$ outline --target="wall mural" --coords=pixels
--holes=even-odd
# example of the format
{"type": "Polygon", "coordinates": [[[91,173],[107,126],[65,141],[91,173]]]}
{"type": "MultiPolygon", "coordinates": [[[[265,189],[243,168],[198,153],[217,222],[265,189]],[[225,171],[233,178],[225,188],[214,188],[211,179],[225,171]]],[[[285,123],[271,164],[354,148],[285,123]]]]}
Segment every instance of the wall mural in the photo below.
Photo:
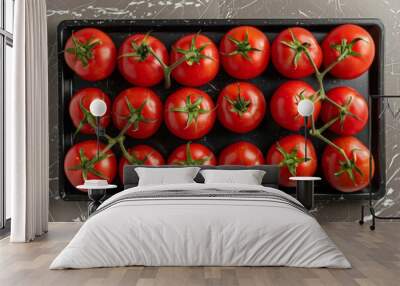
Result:
{"type": "Polygon", "coordinates": [[[374,137],[381,128],[368,129],[368,118],[375,120],[380,105],[374,104],[369,116],[367,92],[379,93],[381,89],[380,77],[382,64],[381,50],[382,30],[380,21],[365,20],[350,24],[351,20],[323,21],[311,20],[249,21],[157,21],[151,22],[129,21],[64,21],[59,27],[60,110],[63,115],[60,126],[60,134],[64,174],[60,172],[60,191],[64,199],[87,199],[86,193],[74,189],[88,179],[105,179],[122,187],[122,171],[125,164],[233,165],[277,164],[281,166],[280,186],[293,193],[295,182],[288,180],[292,176],[320,176],[325,178],[316,185],[316,193],[327,198],[365,198],[370,179],[376,171],[378,179],[372,185],[374,192],[385,193],[381,187],[385,165],[375,164],[383,160],[383,145],[373,144],[371,150],[374,158],[369,168],[370,154],[368,136],[370,130],[374,137]],[[93,137],[98,124],[89,110],[92,101],[103,99],[108,111],[100,119],[98,125],[103,129],[99,151],[93,137]],[[311,139],[303,137],[305,120],[297,111],[298,102],[303,99],[309,99],[316,106],[308,123],[311,139]]]}
{"type": "MultiPolygon", "coordinates": [[[[139,15],[146,17],[152,17],[150,11],[143,15],[143,12],[151,8],[156,9],[161,9],[161,12],[155,17],[166,18],[172,18],[175,16],[168,16],[178,12],[179,11],[184,11],[184,14],[177,17],[198,18],[200,15],[190,15],[196,13],[203,9],[207,9],[201,17],[216,18],[225,18],[234,14],[246,16],[240,11],[248,11],[248,9],[257,10],[257,1],[253,4],[249,6],[245,5],[240,7],[231,7],[236,2],[224,1],[220,2],[216,1],[205,1],[204,3],[190,2],[180,2],[184,7],[176,7],[173,5],[166,4],[161,7],[160,1],[156,2],[151,1],[143,3],[130,2],[128,6],[121,10],[116,8],[104,8],[101,4],[102,1],[94,1],[100,6],[95,8],[93,2],[91,5],[87,4],[65,10],[61,9],[65,4],[57,3],[57,1],[50,1],[48,6],[49,26],[49,42],[54,46],[50,46],[51,62],[50,73],[54,75],[54,70],[56,61],[56,57],[54,53],[55,27],[61,19],[82,18],[95,18],[99,17],[104,18],[127,18],[139,15]],[[215,10],[211,8],[216,5],[218,11],[218,15],[215,15],[215,10]],[[194,5],[195,9],[186,9],[189,5],[194,5]],[[141,9],[140,13],[135,9],[141,9]],[[221,13],[227,14],[224,17],[221,13]],[[122,13],[122,11],[126,11],[126,13],[122,13]]],[[[54,177],[51,183],[52,194],[54,199],[51,202],[51,214],[54,220],[63,220],[68,217],[75,218],[86,211],[82,207],[79,211],[79,208],[84,205],[81,203],[60,202],[57,198],[58,196],[57,192],[58,178],[54,177]],[[70,210],[64,210],[68,205],[70,210]]],[[[319,206],[317,215],[320,215],[321,219],[332,219],[334,220],[341,216],[343,217],[340,219],[353,220],[354,216],[350,213],[358,213],[360,209],[357,208],[358,204],[352,204],[348,202],[330,203],[321,202],[319,206]],[[329,211],[324,211],[329,208],[329,211]]],[[[296,4],[289,1],[286,7],[286,17],[292,13],[293,8],[289,8],[292,6],[296,6],[296,4]]],[[[330,5],[335,5],[335,11],[344,11],[342,3],[331,3],[333,1],[329,1],[330,5]]],[[[56,158],[55,160],[51,159],[54,164],[51,173],[55,175],[54,168],[59,162],[60,158],[56,158]]],[[[56,90],[56,83],[51,79],[53,78],[51,75],[50,86],[50,90],[56,90]]],[[[55,134],[53,135],[51,144],[52,148],[55,148],[54,144],[57,139],[55,134]]],[[[298,15],[302,15],[304,17],[307,12],[297,9],[298,15]]],[[[268,16],[267,6],[263,6],[265,15],[268,16]]],[[[183,145],[181,148],[181,154],[187,154],[183,151],[186,151],[183,145]]],[[[350,6],[355,7],[359,7],[355,3],[350,6]]],[[[389,191],[387,197],[394,193],[389,191]]],[[[183,144],[175,144],[174,148],[183,144]]],[[[262,150],[265,154],[266,147],[262,150]]],[[[58,101],[55,97],[52,101],[58,101]]],[[[382,201],[380,204],[385,205],[382,201]]],[[[71,6],[71,2],[67,5],[71,6]]],[[[272,5],[278,3],[270,3],[272,5]]],[[[55,103],[53,108],[57,106],[55,103]]],[[[284,11],[281,11],[283,16],[284,11]]],[[[52,109],[52,104],[49,108],[52,109]]],[[[193,148],[193,143],[190,148],[193,148]]]]}

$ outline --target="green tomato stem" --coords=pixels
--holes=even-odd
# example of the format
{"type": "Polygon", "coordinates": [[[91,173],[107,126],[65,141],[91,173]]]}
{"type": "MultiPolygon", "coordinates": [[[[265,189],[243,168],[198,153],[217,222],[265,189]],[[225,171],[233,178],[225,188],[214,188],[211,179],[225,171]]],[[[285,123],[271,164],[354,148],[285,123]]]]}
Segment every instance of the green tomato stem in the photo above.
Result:
{"type": "Polygon", "coordinates": [[[322,127],[318,128],[318,132],[321,133],[322,133],[335,123],[335,122],[339,120],[341,118],[338,116],[334,118],[329,121],[324,125],[322,127]]]}
{"type": "Polygon", "coordinates": [[[134,161],[133,157],[131,156],[127,150],[124,145],[124,140],[120,140],[118,143],[122,153],[123,153],[123,155],[127,160],[130,164],[133,160],[134,161]]]}
{"type": "MultiPolygon", "coordinates": [[[[341,54],[338,58],[327,67],[324,71],[320,72],[309,52],[307,49],[304,49],[306,55],[309,60],[315,71],[315,76],[320,87],[319,94],[319,99],[327,101],[339,109],[339,111],[343,109],[343,107],[337,103],[326,96],[323,80],[327,73],[332,69],[346,57],[346,53],[341,54]]],[[[312,129],[310,133],[313,136],[319,139],[335,149],[344,157],[347,164],[351,164],[350,160],[344,151],[344,150],[322,135],[322,131],[323,132],[333,124],[337,119],[336,117],[334,121],[332,120],[318,130],[315,127],[315,120],[312,114],[311,118],[312,122],[312,129]]]]}
{"type": "Polygon", "coordinates": [[[171,85],[171,74],[174,69],[186,61],[187,57],[193,56],[194,55],[193,53],[189,53],[185,56],[183,56],[169,66],[165,64],[162,60],[155,52],[150,46],[149,48],[149,52],[160,64],[162,68],[164,73],[165,87],[167,89],[169,89],[171,85]]]}

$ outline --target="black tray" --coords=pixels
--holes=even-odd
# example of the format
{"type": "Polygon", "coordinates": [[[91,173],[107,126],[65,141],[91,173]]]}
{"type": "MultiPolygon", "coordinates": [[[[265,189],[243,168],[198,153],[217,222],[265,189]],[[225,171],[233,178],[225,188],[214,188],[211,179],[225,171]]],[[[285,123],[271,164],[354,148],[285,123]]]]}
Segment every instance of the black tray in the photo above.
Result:
{"type": "MultiPolygon", "coordinates": [[[[169,48],[177,39],[186,34],[200,31],[217,43],[226,32],[235,26],[244,25],[250,25],[255,26],[265,32],[271,43],[277,34],[288,27],[297,26],[302,26],[310,30],[320,42],[330,30],[338,25],[346,23],[353,23],[364,27],[372,36],[376,45],[376,55],[369,72],[354,80],[341,80],[327,76],[325,80],[325,86],[328,91],[332,86],[347,85],[356,89],[366,97],[370,94],[383,95],[383,50],[384,28],[382,22],[377,19],[315,19],[299,20],[289,19],[249,20],[244,19],[232,20],[219,20],[69,20],[61,22],[58,27],[59,111],[59,134],[60,138],[59,151],[60,164],[59,185],[61,197],[66,200],[87,200],[87,195],[75,189],[65,177],[63,169],[63,160],[66,153],[73,143],[89,139],[95,139],[95,136],[79,135],[73,140],[72,135],[75,129],[69,117],[68,110],[69,101],[74,92],[85,87],[98,87],[105,91],[112,99],[121,91],[131,86],[119,73],[118,68],[108,79],[92,83],[82,80],[71,71],[64,61],[63,51],[65,43],[72,31],[86,27],[96,27],[109,34],[118,48],[127,35],[140,32],[145,33],[149,31],[169,48]]],[[[222,148],[229,144],[242,139],[256,144],[264,154],[277,139],[293,132],[288,131],[276,125],[267,111],[267,115],[258,129],[246,134],[235,134],[226,130],[217,122],[212,131],[202,139],[196,141],[210,147],[217,156],[222,148]]],[[[371,150],[376,162],[376,171],[371,186],[374,198],[381,198],[385,193],[385,163],[384,136],[378,136],[384,128],[384,120],[377,120],[382,104],[379,98],[370,99],[371,110],[369,127],[356,136],[368,146],[369,139],[372,143],[371,150]]],[[[152,138],[144,140],[135,140],[130,138],[126,142],[127,147],[142,143],[148,144],[156,148],[166,157],[174,148],[186,142],[170,134],[164,124],[152,138]]],[[[274,68],[270,60],[269,68],[260,76],[249,81],[258,86],[264,93],[268,103],[273,91],[282,83],[288,80],[280,75],[274,68]]],[[[368,195],[368,188],[352,194],[342,193],[332,189],[326,181],[322,180],[316,184],[316,197],[327,199],[366,199],[368,195]]],[[[220,90],[229,83],[237,80],[228,76],[221,67],[220,74],[210,83],[200,88],[216,99],[220,90]]],[[[165,90],[161,84],[153,88],[163,101],[171,93],[181,86],[174,82],[170,90],[165,90]]],[[[311,138],[319,156],[326,145],[319,140],[311,138]]],[[[316,80],[312,77],[302,79],[316,87],[316,80]]],[[[106,131],[111,134],[116,134],[117,130],[111,125],[106,131]]],[[[110,195],[123,189],[118,177],[114,183],[121,186],[110,195]]],[[[118,148],[113,149],[119,159],[120,153],[118,148]]],[[[331,138],[335,136],[326,132],[327,136],[331,138]]],[[[316,175],[322,176],[320,169],[316,175]]],[[[291,187],[287,192],[295,192],[291,187]]]]}

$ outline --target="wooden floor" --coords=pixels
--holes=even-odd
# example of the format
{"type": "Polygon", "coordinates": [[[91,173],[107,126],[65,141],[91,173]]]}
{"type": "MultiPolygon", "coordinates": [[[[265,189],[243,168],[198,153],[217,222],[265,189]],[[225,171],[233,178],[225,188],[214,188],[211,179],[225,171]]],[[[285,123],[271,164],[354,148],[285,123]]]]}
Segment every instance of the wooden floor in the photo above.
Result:
{"type": "Polygon", "coordinates": [[[193,285],[259,286],[264,285],[286,285],[290,286],[313,285],[369,285],[396,286],[400,285],[400,223],[380,223],[375,232],[369,231],[368,226],[360,226],[355,223],[331,223],[322,225],[330,236],[344,253],[353,265],[353,269],[347,270],[323,269],[307,269],[276,267],[135,267],[102,269],[50,271],[48,267],[50,263],[72,237],[81,225],[77,223],[51,223],[49,234],[31,244],[10,244],[7,238],[0,241],[0,286],[7,286],[28,285],[26,286],[45,285],[59,286],[64,285],[72,286],[103,285],[132,285],[143,286],[164,285],[168,286],[193,285]]]}

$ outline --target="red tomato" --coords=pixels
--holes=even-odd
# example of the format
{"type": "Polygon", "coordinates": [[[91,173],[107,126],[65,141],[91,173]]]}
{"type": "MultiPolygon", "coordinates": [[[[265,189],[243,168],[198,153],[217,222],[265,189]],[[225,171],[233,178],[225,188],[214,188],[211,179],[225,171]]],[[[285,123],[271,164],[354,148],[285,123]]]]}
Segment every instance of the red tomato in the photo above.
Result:
{"type": "Polygon", "coordinates": [[[226,72],[233,77],[240,79],[248,79],[256,77],[262,73],[267,68],[270,54],[270,48],[267,36],[257,28],[249,26],[240,26],[232,29],[225,34],[220,43],[221,62],[226,72]]]}
{"type": "Polygon", "coordinates": [[[295,176],[312,176],[316,172],[317,166],[317,155],[314,147],[311,141],[307,139],[307,144],[306,142],[304,137],[300,135],[290,135],[282,138],[270,147],[266,157],[266,164],[279,165],[280,167],[280,171],[279,184],[286,187],[291,187],[295,186],[295,182],[289,180],[290,177],[295,176]],[[305,147],[307,145],[307,162],[305,159],[305,147]]]}
{"type": "Polygon", "coordinates": [[[99,122],[101,127],[105,128],[109,125],[110,121],[111,107],[111,102],[109,98],[103,91],[98,88],[84,88],[75,93],[72,98],[69,105],[69,112],[71,119],[73,123],[76,128],[76,133],[80,132],[86,134],[96,134],[95,129],[91,126],[96,126],[96,121],[95,117],[91,114],[89,109],[91,102],[95,99],[100,99],[104,101],[107,106],[107,110],[104,116],[101,117],[99,122]]]}
{"type": "Polygon", "coordinates": [[[188,140],[197,139],[206,135],[212,128],[216,119],[215,106],[210,96],[204,92],[200,90],[192,88],[181,88],[169,96],[165,102],[164,115],[167,128],[175,135],[180,138],[188,140]]]}
{"type": "Polygon", "coordinates": [[[370,163],[370,152],[366,146],[356,138],[351,136],[337,138],[332,142],[342,149],[350,161],[348,165],[343,155],[337,150],[331,146],[327,146],[324,151],[321,159],[322,169],[325,177],[332,186],[336,189],[343,192],[354,192],[362,189],[368,186],[369,183],[374,174],[375,166],[373,156],[370,163]]]}
{"type": "Polygon", "coordinates": [[[219,68],[219,59],[218,50],[214,43],[206,36],[199,34],[191,34],[181,38],[173,45],[170,57],[172,65],[187,58],[182,63],[172,70],[172,77],[179,83],[183,85],[195,87],[203,85],[214,79],[218,72],[219,68]]]}
{"type": "Polygon", "coordinates": [[[164,69],[159,60],[162,61],[165,65],[168,65],[169,59],[167,50],[163,43],[153,36],[142,34],[136,34],[127,38],[122,44],[119,50],[119,54],[118,67],[120,72],[127,81],[135,85],[147,87],[155,85],[161,82],[164,77],[164,69]],[[151,49],[158,57],[158,61],[150,52],[151,49]]]}
{"type": "Polygon", "coordinates": [[[210,149],[205,146],[201,144],[188,142],[188,143],[180,146],[174,150],[171,154],[168,159],[168,165],[183,165],[192,166],[207,165],[211,165],[215,166],[217,163],[216,157],[210,149]]]}
{"type": "Polygon", "coordinates": [[[352,79],[358,77],[369,69],[373,61],[375,53],[375,44],[370,34],[366,30],[359,26],[351,24],[345,24],[333,29],[325,38],[322,43],[322,47],[324,55],[324,65],[327,67],[334,63],[340,57],[345,58],[329,71],[330,73],[336,77],[344,79],[352,79]]]}
{"type": "Polygon", "coordinates": [[[240,141],[230,145],[224,148],[221,152],[219,156],[219,165],[263,165],[264,161],[263,155],[259,148],[253,144],[245,141],[240,141]]]}
{"type": "Polygon", "coordinates": [[[159,128],[162,122],[162,109],[163,111],[162,103],[158,96],[150,89],[142,87],[132,87],[134,88],[129,88],[121,92],[115,99],[112,108],[112,116],[114,124],[118,129],[123,130],[130,123],[130,127],[126,131],[128,135],[134,138],[144,139],[153,135],[159,128]]]}
{"type": "Polygon", "coordinates": [[[98,81],[107,78],[114,70],[116,63],[116,55],[117,53],[116,48],[111,38],[103,32],[94,28],[84,28],[73,33],[66,43],[64,53],[64,57],[67,64],[76,74],[85,80],[90,81],[98,81]]]}
{"type": "Polygon", "coordinates": [[[124,156],[120,159],[119,166],[119,176],[123,182],[123,170],[125,165],[140,165],[155,166],[164,165],[165,163],[163,156],[154,148],[147,145],[137,145],[133,147],[128,149],[127,151],[129,154],[129,160],[124,156]]]}
{"type": "Polygon", "coordinates": [[[246,133],[256,128],[261,122],[265,114],[266,102],[262,91],[252,84],[244,82],[238,82],[226,86],[222,91],[219,96],[217,104],[218,108],[217,112],[220,123],[228,129],[238,133],[246,133]]]}
{"type": "Polygon", "coordinates": [[[272,45],[272,61],[276,69],[283,75],[289,78],[296,79],[309,76],[313,74],[315,70],[305,51],[307,49],[317,68],[319,68],[322,62],[322,51],[315,37],[306,29],[299,27],[292,27],[281,32],[275,39],[272,45]]]}
{"type": "MultiPolygon", "coordinates": [[[[298,112],[297,107],[299,100],[306,98],[314,101],[316,97],[316,93],[310,85],[302,81],[289,81],[284,83],[276,90],[271,99],[270,108],[272,116],[276,123],[282,127],[292,131],[297,131],[304,127],[304,119],[298,112]]],[[[313,114],[315,122],[320,114],[321,103],[318,101],[314,103],[314,112],[313,114]]],[[[311,119],[308,122],[308,127],[311,127],[311,119]]]]}
{"type": "Polygon", "coordinates": [[[328,101],[324,101],[322,105],[321,117],[322,121],[326,123],[338,117],[338,119],[329,129],[334,132],[341,135],[354,135],[361,131],[365,126],[368,120],[368,105],[364,97],[351,87],[342,86],[344,87],[337,87],[330,90],[326,95],[332,100],[343,107],[352,114],[347,114],[339,111],[339,109],[328,101]]]}
{"type": "Polygon", "coordinates": [[[99,146],[100,153],[99,160],[97,160],[97,142],[94,140],[87,140],[73,145],[68,151],[64,159],[64,171],[69,182],[75,187],[84,183],[84,180],[97,179],[104,179],[111,183],[114,179],[116,175],[116,171],[117,162],[115,156],[111,150],[108,150],[102,157],[102,150],[106,147],[102,142],[99,146]]]}

